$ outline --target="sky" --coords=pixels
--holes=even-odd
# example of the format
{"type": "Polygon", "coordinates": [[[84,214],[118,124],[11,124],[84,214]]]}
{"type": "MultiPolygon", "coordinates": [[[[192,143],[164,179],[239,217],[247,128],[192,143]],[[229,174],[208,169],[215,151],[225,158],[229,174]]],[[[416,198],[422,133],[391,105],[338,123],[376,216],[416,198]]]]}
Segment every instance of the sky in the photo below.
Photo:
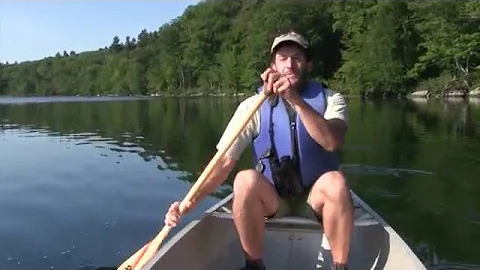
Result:
{"type": "Polygon", "coordinates": [[[119,36],[120,40],[124,42],[126,36],[137,37],[143,28],[149,31],[157,30],[160,26],[181,15],[188,6],[196,4],[200,0],[166,1],[156,0],[144,1],[103,0],[91,1],[70,0],[20,1],[8,1],[0,0],[0,62],[18,62],[42,59],[49,56],[54,56],[57,52],[70,51],[80,52],[94,50],[110,45],[115,35],[119,36]]]}

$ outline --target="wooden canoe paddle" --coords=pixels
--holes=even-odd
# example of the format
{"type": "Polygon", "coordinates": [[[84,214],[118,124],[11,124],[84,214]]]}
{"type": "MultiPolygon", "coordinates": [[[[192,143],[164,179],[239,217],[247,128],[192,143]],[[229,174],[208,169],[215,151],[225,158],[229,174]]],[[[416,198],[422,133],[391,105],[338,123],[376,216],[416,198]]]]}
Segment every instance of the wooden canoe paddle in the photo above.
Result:
{"type": "MultiPolygon", "coordinates": [[[[238,124],[235,129],[231,138],[228,138],[227,144],[224,148],[219,150],[212,159],[187,194],[180,204],[180,209],[184,209],[186,205],[190,204],[190,202],[203,185],[211,171],[228,150],[251,119],[255,113],[268,96],[261,90],[255,102],[248,112],[244,117],[243,121],[238,124]]],[[[119,266],[116,270],[133,270],[142,268],[154,255],[158,250],[163,241],[167,236],[171,229],[171,227],[165,225],[155,238],[140,249],[119,266]]]]}

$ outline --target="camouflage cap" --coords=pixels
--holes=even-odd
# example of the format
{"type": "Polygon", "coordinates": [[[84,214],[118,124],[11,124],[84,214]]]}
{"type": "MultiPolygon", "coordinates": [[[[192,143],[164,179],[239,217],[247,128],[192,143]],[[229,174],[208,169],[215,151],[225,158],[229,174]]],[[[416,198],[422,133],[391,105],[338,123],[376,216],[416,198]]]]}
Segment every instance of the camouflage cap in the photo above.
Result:
{"type": "Polygon", "coordinates": [[[270,52],[273,53],[274,49],[281,43],[286,41],[290,41],[296,43],[300,46],[306,49],[310,46],[309,45],[305,38],[299,34],[294,32],[289,32],[289,33],[281,35],[275,38],[272,44],[270,52]]]}

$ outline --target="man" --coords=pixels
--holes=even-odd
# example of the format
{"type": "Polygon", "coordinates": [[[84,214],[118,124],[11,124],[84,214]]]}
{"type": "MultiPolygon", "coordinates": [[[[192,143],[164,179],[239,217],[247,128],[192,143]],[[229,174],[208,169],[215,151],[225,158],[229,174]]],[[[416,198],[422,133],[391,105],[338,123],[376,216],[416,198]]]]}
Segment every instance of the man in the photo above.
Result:
{"type": "MultiPolygon", "coordinates": [[[[349,189],[339,167],[336,151],[342,146],[347,128],[346,121],[345,101],[341,95],[325,88],[322,84],[311,81],[307,78],[312,66],[308,42],[300,35],[292,31],[276,37],[271,47],[271,66],[260,75],[265,85],[258,90],[274,95],[263,104],[225,155],[214,169],[201,192],[186,209],[179,209],[179,202],[173,203],[166,215],[165,221],[168,226],[175,226],[182,214],[188,212],[200,199],[214,191],[228,176],[245,148],[252,142],[255,155],[256,168],[240,171],[234,179],[233,219],[246,257],[245,270],[266,269],[262,260],[262,252],[265,218],[273,218],[288,214],[294,214],[313,218],[321,222],[330,245],[335,269],[347,269],[346,264],[349,252],[351,232],[353,225],[353,209],[349,189]]],[[[252,96],[240,103],[217,146],[221,150],[234,126],[242,118],[257,97],[252,96]]]]}

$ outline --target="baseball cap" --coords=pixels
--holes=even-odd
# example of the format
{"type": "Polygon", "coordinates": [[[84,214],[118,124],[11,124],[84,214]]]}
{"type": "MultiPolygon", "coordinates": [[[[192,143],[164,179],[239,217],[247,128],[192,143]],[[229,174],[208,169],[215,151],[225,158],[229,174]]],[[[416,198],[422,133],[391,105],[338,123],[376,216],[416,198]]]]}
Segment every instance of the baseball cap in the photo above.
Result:
{"type": "Polygon", "coordinates": [[[276,37],[273,42],[271,48],[270,52],[273,53],[274,49],[281,43],[283,42],[290,41],[296,43],[303,48],[306,49],[310,46],[309,45],[305,38],[301,35],[295,32],[292,31],[285,34],[276,37]]]}

